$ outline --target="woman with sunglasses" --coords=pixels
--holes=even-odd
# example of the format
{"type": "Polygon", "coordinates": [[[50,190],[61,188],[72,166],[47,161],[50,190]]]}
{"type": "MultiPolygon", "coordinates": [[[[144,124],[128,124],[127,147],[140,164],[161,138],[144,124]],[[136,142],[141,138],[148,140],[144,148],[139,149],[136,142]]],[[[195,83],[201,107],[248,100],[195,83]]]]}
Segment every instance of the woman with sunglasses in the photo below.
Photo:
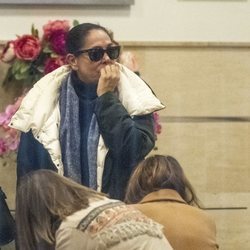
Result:
{"type": "Polygon", "coordinates": [[[17,179],[32,170],[41,169],[51,169],[71,178],[77,182],[102,192],[107,193],[113,198],[123,199],[126,185],[134,166],[146,156],[154,146],[154,137],[152,113],[164,107],[144,82],[135,74],[127,68],[116,62],[120,52],[120,47],[112,38],[106,28],[92,23],[83,23],[72,28],[68,34],[66,44],[68,65],[59,68],[44,77],[36,83],[23,100],[21,107],[13,117],[11,121],[10,126],[22,131],[17,160],[17,179]]]}

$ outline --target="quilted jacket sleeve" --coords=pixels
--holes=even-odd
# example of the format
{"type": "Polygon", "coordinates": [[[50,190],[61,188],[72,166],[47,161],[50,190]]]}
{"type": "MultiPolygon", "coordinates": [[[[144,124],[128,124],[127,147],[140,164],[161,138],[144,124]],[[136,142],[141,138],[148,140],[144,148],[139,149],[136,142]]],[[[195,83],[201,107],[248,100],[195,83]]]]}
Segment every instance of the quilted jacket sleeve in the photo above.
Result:
{"type": "Polygon", "coordinates": [[[154,146],[155,141],[154,140],[153,119],[152,114],[147,115],[135,116],[131,117],[114,93],[108,92],[98,98],[97,101],[95,111],[100,131],[103,137],[105,144],[109,149],[113,157],[122,157],[123,161],[131,163],[131,161],[137,162],[142,159],[151,151],[154,146]]]}

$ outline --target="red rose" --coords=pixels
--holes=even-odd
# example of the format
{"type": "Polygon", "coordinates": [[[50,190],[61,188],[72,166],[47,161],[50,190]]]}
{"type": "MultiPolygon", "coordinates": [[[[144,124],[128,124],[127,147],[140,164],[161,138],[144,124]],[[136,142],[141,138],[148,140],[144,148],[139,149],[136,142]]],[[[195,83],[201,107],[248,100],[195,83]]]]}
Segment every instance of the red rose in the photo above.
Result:
{"type": "Polygon", "coordinates": [[[59,57],[55,58],[48,58],[45,63],[44,72],[46,74],[50,73],[51,72],[56,69],[65,64],[65,57],[59,57]]]}
{"type": "Polygon", "coordinates": [[[41,46],[40,42],[38,38],[31,35],[24,35],[15,40],[14,43],[14,48],[17,59],[18,58],[22,60],[31,61],[35,60],[37,58],[41,51],[41,46]]]}

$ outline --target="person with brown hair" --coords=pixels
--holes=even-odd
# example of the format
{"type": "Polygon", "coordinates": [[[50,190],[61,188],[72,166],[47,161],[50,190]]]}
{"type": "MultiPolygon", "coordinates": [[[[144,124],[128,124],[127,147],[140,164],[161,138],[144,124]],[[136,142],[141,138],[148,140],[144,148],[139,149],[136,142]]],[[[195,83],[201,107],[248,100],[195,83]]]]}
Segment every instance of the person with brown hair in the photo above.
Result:
{"type": "Polygon", "coordinates": [[[154,155],[142,161],[135,169],[129,180],[125,198],[125,202],[129,204],[139,203],[134,206],[146,215],[164,226],[164,233],[174,250],[207,250],[218,249],[218,245],[216,242],[216,225],[212,218],[205,212],[201,210],[201,206],[199,201],[192,186],[186,177],[182,168],[179,163],[174,157],[170,156],[154,155]]]}
{"type": "Polygon", "coordinates": [[[162,231],[162,226],[150,219],[134,208],[118,200],[109,199],[103,194],[83,186],[50,170],[38,170],[29,173],[22,177],[17,188],[16,205],[16,213],[17,235],[18,245],[20,250],[48,249],[48,244],[55,247],[58,250],[102,250],[106,249],[119,250],[131,249],[146,250],[150,250],[155,247],[158,250],[167,250],[172,248],[166,239],[162,231]]]}

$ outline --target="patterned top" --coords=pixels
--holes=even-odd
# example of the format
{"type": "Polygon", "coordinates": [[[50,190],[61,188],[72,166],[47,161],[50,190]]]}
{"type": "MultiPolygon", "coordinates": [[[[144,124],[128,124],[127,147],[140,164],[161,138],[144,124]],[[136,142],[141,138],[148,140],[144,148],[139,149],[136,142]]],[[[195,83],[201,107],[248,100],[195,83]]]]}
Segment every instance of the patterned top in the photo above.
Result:
{"type": "Polygon", "coordinates": [[[128,206],[119,201],[108,199],[103,200],[92,203],[89,208],[81,210],[70,216],[62,223],[58,230],[56,235],[57,249],[70,249],[61,247],[60,244],[66,240],[63,236],[66,231],[70,236],[67,240],[75,243],[78,241],[78,247],[73,248],[71,243],[70,245],[71,249],[95,249],[101,250],[108,249],[133,249],[129,245],[132,240],[134,249],[151,249],[153,243],[160,246],[156,249],[172,249],[164,236],[162,232],[162,226],[147,217],[137,210],[132,206],[128,206]],[[77,231],[77,241],[72,235],[77,231]],[[79,247],[84,243],[84,248],[79,247]],[[77,216],[78,217],[78,224],[77,221],[77,216]]]}

